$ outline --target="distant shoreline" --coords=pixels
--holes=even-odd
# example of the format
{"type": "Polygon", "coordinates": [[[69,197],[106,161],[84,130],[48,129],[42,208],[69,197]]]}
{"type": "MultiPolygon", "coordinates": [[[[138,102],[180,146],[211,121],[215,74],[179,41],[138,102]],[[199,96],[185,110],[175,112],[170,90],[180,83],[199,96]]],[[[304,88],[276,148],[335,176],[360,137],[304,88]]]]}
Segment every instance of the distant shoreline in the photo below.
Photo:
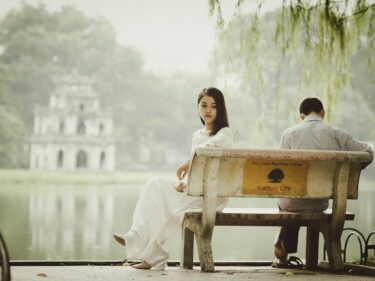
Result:
{"type": "Polygon", "coordinates": [[[38,184],[42,183],[65,184],[72,184],[70,183],[79,184],[144,184],[149,178],[157,176],[175,177],[174,172],[158,171],[133,171],[103,172],[67,172],[45,171],[15,170],[0,169],[0,184],[38,184]]]}

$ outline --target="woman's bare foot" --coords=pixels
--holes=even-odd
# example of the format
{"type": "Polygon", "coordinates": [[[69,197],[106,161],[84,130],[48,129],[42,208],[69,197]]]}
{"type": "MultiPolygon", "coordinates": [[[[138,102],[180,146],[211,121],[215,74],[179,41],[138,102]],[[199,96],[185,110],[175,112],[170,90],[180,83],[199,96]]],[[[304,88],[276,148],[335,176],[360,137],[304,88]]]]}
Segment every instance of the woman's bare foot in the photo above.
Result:
{"type": "Polygon", "coordinates": [[[152,266],[147,263],[143,261],[142,263],[136,264],[132,266],[133,268],[138,269],[150,269],[152,266]]]}
{"type": "Polygon", "coordinates": [[[125,238],[124,235],[118,234],[114,234],[113,236],[115,240],[119,243],[124,246],[126,246],[125,238]]]}

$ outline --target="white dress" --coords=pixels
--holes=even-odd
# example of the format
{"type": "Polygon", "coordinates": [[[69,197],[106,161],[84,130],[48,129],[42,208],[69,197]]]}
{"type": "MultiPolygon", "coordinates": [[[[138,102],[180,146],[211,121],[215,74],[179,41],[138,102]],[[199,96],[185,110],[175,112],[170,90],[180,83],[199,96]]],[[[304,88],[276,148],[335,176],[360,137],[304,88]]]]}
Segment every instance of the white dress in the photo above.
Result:
{"type": "MultiPolygon", "coordinates": [[[[170,255],[164,245],[164,243],[169,236],[179,233],[182,218],[184,213],[190,210],[201,210],[203,201],[201,197],[195,197],[187,196],[186,191],[182,193],[175,190],[178,180],[157,177],[149,180],[146,185],[137,203],[133,217],[133,224],[130,230],[125,235],[127,258],[140,258],[150,265],[155,268],[164,268],[170,255]]],[[[233,135],[229,127],[224,127],[215,136],[209,136],[205,128],[200,129],[193,134],[192,143],[192,153],[197,146],[204,146],[227,147],[231,146],[233,142],[233,135]]],[[[218,203],[218,210],[222,210],[228,201],[223,200],[218,203]]]]}

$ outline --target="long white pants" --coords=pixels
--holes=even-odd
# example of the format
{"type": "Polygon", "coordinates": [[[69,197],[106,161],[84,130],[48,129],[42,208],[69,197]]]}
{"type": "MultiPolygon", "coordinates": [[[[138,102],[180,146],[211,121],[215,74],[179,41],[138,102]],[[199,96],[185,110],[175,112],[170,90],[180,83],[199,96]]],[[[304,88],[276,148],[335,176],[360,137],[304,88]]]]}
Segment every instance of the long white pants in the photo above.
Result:
{"type": "MultiPolygon", "coordinates": [[[[164,243],[169,236],[174,235],[180,235],[181,220],[184,213],[190,210],[201,210],[203,201],[203,197],[196,197],[188,196],[184,193],[177,192],[174,188],[178,183],[178,181],[164,178],[152,178],[147,183],[137,203],[133,217],[133,224],[129,232],[125,234],[127,258],[140,258],[155,268],[164,268],[167,263],[169,255],[168,250],[164,247],[164,243]]],[[[228,200],[220,200],[218,210],[223,209],[228,200]]]]}

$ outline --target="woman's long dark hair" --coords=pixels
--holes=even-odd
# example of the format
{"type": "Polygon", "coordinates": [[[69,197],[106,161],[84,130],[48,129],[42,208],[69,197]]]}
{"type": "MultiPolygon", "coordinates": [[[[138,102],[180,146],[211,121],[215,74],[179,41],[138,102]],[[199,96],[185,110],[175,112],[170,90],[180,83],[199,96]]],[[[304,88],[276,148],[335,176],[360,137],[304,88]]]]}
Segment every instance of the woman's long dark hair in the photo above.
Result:
{"type": "MultiPolygon", "coordinates": [[[[215,100],[217,113],[216,118],[214,122],[212,130],[210,133],[211,136],[216,134],[219,130],[225,127],[229,127],[229,126],[226,107],[225,103],[224,96],[221,91],[216,88],[212,87],[208,88],[204,88],[200,93],[198,97],[198,106],[200,101],[204,96],[209,96],[213,98],[215,100]]],[[[205,124],[204,119],[200,118],[203,124],[205,124]]]]}

